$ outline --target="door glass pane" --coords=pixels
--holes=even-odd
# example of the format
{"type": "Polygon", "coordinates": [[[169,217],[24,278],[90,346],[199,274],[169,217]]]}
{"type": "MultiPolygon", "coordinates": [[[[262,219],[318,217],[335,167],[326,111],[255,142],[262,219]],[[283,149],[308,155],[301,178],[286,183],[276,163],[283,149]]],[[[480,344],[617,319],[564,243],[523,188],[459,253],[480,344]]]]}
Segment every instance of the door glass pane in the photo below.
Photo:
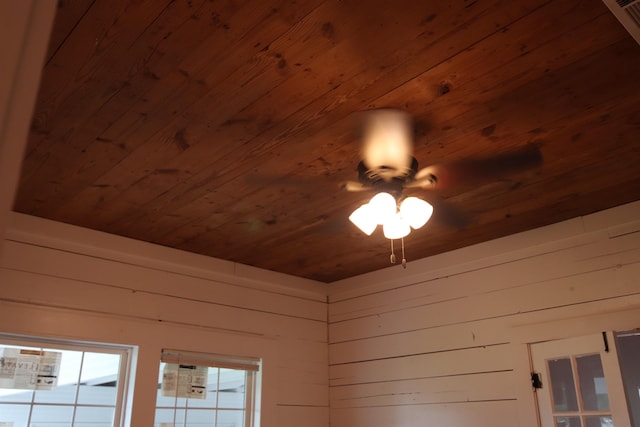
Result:
{"type": "Polygon", "coordinates": [[[587,416],[586,419],[586,427],[614,427],[613,421],[611,416],[587,416]]]}
{"type": "MultiPolygon", "coordinates": [[[[570,358],[563,358],[548,360],[548,367],[552,388],[553,407],[556,412],[578,411],[578,406],[570,358]]],[[[557,424],[560,426],[569,426],[573,427],[573,424],[557,424]]]]}
{"type": "Polygon", "coordinates": [[[634,427],[640,427],[640,363],[638,363],[640,352],[640,336],[636,332],[621,334],[616,337],[616,341],[621,372],[632,425],[634,427]]]}
{"type": "Polygon", "coordinates": [[[555,423],[556,427],[582,427],[581,422],[579,417],[555,417],[555,423]]]}
{"type": "Polygon", "coordinates": [[[599,354],[577,357],[576,362],[582,398],[583,410],[606,411],[610,409],[607,389],[604,376],[601,360],[599,354]]]}

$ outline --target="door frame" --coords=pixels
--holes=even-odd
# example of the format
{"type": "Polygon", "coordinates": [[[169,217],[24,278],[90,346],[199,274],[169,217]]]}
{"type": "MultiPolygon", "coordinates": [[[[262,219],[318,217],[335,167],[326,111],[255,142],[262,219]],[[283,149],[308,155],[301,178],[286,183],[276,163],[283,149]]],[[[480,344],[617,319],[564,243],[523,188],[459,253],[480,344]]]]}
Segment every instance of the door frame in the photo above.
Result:
{"type": "MultiPolygon", "coordinates": [[[[541,427],[535,392],[532,386],[530,376],[533,369],[529,346],[536,343],[553,340],[558,340],[611,331],[619,332],[640,328],[640,307],[635,306],[617,310],[595,312],[590,312],[584,308],[571,317],[545,319],[541,318],[539,322],[517,325],[513,325],[509,330],[515,382],[514,391],[517,401],[519,427],[541,427]]],[[[612,334],[608,337],[612,341],[612,334]]]]}
{"type": "MultiPolygon", "coordinates": [[[[598,355],[604,375],[610,409],[608,410],[612,415],[616,426],[630,426],[630,419],[619,365],[614,333],[609,330],[600,334],[598,333],[563,339],[547,341],[530,345],[530,351],[534,372],[542,374],[542,382],[543,388],[536,390],[538,409],[540,413],[540,423],[544,424],[545,419],[553,418],[553,400],[551,390],[551,381],[546,360],[557,358],[573,358],[583,355],[598,355]],[[537,349],[538,357],[534,356],[534,345],[537,349]]],[[[576,386],[583,381],[578,372],[576,366],[572,366],[573,373],[576,386]]],[[[580,391],[576,387],[576,397],[583,402],[580,391]]]]}

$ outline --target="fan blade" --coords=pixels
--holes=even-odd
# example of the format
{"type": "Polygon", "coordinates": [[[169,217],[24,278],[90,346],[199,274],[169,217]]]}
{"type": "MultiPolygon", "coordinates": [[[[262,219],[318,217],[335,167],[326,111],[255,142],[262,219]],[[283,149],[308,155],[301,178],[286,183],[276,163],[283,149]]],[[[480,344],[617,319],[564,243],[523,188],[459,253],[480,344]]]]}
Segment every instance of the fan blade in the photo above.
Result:
{"type": "Polygon", "coordinates": [[[428,189],[436,186],[437,178],[428,168],[424,168],[419,171],[418,172],[412,181],[409,182],[404,185],[405,188],[415,188],[428,189]],[[419,173],[422,176],[418,176],[419,173]]]}
{"type": "Polygon", "coordinates": [[[429,188],[434,183],[429,183],[431,175],[437,178],[437,187],[445,189],[461,186],[472,185],[497,179],[541,165],[543,160],[542,154],[537,146],[530,144],[521,149],[491,157],[485,158],[461,160],[455,162],[432,165],[418,171],[413,181],[406,186],[411,187],[429,188]]]}
{"type": "Polygon", "coordinates": [[[433,207],[433,218],[430,220],[454,229],[459,230],[466,228],[470,223],[469,217],[461,212],[459,209],[453,206],[444,199],[432,193],[430,193],[419,196],[430,203],[433,207]]]}
{"type": "Polygon", "coordinates": [[[341,186],[344,190],[351,192],[357,192],[368,191],[372,189],[372,187],[356,181],[349,181],[342,183],[341,186]]]}

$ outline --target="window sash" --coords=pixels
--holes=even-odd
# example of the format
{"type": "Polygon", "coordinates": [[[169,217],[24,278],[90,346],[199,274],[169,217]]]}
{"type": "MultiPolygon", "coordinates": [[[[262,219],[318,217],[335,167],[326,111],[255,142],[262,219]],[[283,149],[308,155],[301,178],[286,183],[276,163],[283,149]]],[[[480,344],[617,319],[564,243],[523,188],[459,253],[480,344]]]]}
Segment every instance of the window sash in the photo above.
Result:
{"type": "MultiPolygon", "coordinates": [[[[124,426],[125,418],[125,412],[127,406],[130,377],[133,358],[133,347],[123,345],[80,341],[28,336],[0,333],[0,345],[5,346],[12,346],[36,348],[41,350],[45,349],[56,350],[66,350],[80,352],[88,352],[120,355],[119,374],[117,380],[117,384],[116,399],[114,411],[114,426],[124,426]]],[[[69,406],[69,404],[46,403],[47,406],[69,406]]],[[[86,405],[70,404],[77,407],[90,405],[86,405]]],[[[44,405],[42,402],[36,405],[44,405]]],[[[35,404],[31,402],[32,407],[35,404]]]]}
{"type": "Polygon", "coordinates": [[[171,350],[163,349],[161,355],[161,361],[167,363],[202,366],[250,371],[251,372],[258,372],[260,367],[260,358],[246,357],[212,354],[196,353],[188,353],[175,350],[171,350]]]}

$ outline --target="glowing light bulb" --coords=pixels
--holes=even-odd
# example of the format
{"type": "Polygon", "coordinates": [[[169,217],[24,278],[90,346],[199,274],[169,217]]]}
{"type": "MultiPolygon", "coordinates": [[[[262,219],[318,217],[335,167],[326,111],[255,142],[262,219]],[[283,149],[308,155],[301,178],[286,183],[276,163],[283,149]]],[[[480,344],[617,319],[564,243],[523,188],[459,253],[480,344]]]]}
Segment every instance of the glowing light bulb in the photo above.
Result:
{"type": "Polygon", "coordinates": [[[400,214],[395,214],[387,220],[383,225],[383,232],[385,237],[389,239],[398,239],[402,238],[406,236],[410,233],[411,229],[409,224],[404,220],[400,214]]]}
{"type": "Polygon", "coordinates": [[[367,203],[358,208],[349,216],[349,220],[361,230],[361,231],[370,236],[377,227],[377,220],[375,214],[367,203]]]}
{"type": "Polygon", "coordinates": [[[395,215],[397,211],[397,204],[395,199],[390,193],[382,192],[377,194],[370,200],[369,205],[370,209],[373,211],[378,224],[382,225],[391,217],[395,215]]]}
{"type": "Polygon", "coordinates": [[[414,229],[418,229],[425,225],[432,215],[433,211],[432,205],[425,201],[415,197],[408,197],[400,204],[400,213],[403,219],[414,229]]]}

